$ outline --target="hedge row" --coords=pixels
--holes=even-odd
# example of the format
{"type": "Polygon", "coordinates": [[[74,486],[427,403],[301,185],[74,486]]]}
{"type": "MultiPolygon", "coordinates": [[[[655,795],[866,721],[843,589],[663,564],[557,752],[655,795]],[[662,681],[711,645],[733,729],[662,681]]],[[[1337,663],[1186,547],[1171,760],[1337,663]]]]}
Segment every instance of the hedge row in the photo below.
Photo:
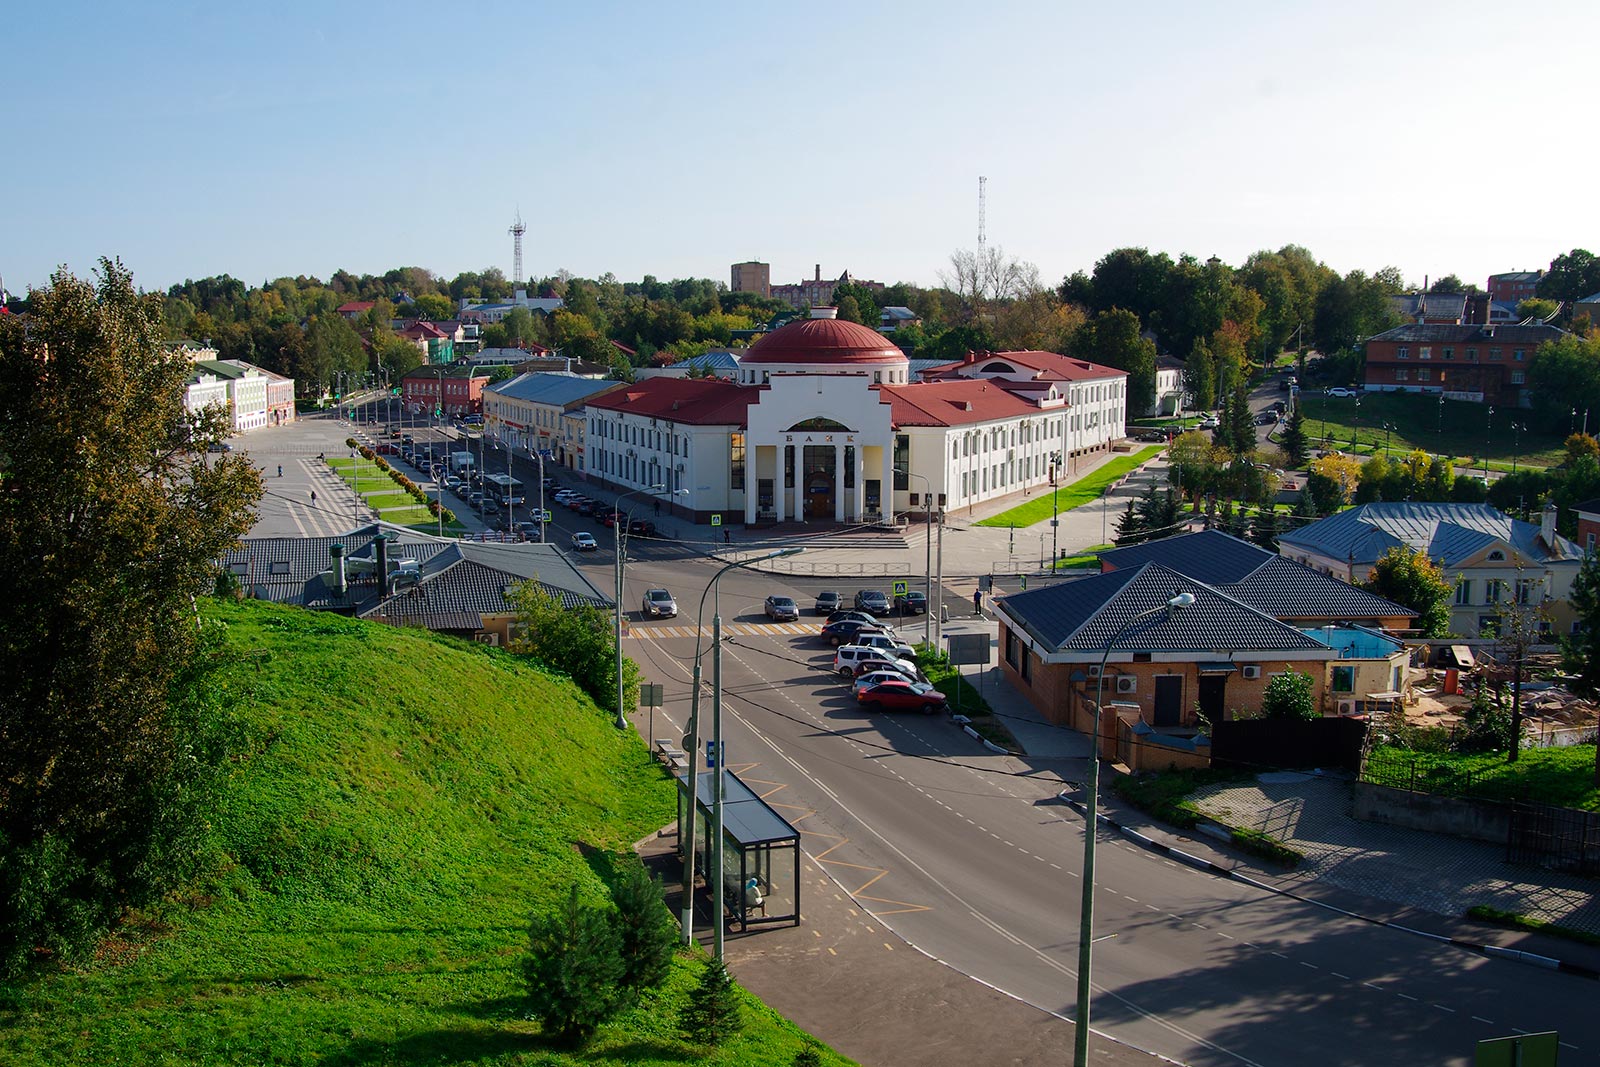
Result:
{"type": "MultiPolygon", "coordinates": [[[[440,517],[441,508],[439,500],[430,500],[424,490],[408,477],[368,447],[359,443],[353,438],[347,438],[346,445],[374,464],[379,469],[387,473],[390,478],[419,504],[427,505],[430,515],[440,517]]],[[[443,508],[443,517],[444,522],[455,523],[457,518],[451,509],[443,508]]]]}

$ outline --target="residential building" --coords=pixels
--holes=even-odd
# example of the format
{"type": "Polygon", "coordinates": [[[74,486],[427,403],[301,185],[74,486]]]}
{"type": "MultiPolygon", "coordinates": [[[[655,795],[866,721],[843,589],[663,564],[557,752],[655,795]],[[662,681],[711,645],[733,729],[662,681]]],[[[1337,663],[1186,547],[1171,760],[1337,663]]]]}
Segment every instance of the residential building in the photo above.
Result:
{"type": "Polygon", "coordinates": [[[514,290],[514,297],[510,302],[500,301],[493,302],[463,298],[458,303],[458,315],[462,321],[485,325],[499,322],[514,309],[520,307],[539,314],[550,315],[565,305],[561,298],[529,298],[525,290],[514,290]]]}
{"type": "Polygon", "coordinates": [[[820,272],[820,264],[816,264],[813,280],[771,286],[771,298],[787,302],[792,308],[801,309],[832,304],[834,292],[837,287],[847,282],[880,292],[885,286],[880,282],[856,279],[847,270],[836,279],[823,279],[820,272]]]}
{"type": "Polygon", "coordinates": [[[250,597],[403,626],[414,626],[499,646],[520,634],[515,611],[505,597],[506,589],[522,581],[533,581],[568,609],[589,606],[610,610],[613,606],[554,545],[470,543],[440,540],[385,523],[374,523],[335,537],[246,539],[220,561],[250,597]]]}
{"type": "Polygon", "coordinates": [[[1580,300],[1574,301],[1572,311],[1574,319],[1580,316],[1587,316],[1592,327],[1600,327],[1600,293],[1596,293],[1580,300]]]}
{"type": "Polygon", "coordinates": [[[1576,543],[1585,556],[1596,554],[1600,547],[1600,519],[1600,499],[1592,499],[1573,506],[1577,518],[1576,543]]]}
{"type": "Polygon", "coordinates": [[[209,344],[209,340],[200,343],[190,339],[182,339],[168,342],[164,345],[169,349],[179,351],[189,362],[194,363],[215,360],[219,357],[218,350],[209,344]]]}
{"type": "Polygon", "coordinates": [[[482,413],[482,393],[489,379],[489,372],[484,368],[469,364],[453,364],[449,366],[428,366],[416,368],[401,378],[402,400],[408,411],[418,414],[440,410],[445,417],[482,413]]]}
{"type": "Polygon", "coordinates": [[[770,264],[751,261],[733,264],[731,268],[731,283],[730,287],[733,292],[744,292],[756,294],[767,300],[771,297],[770,264]]]}
{"type": "Polygon", "coordinates": [[[747,524],[796,521],[867,523],[922,509],[930,493],[940,510],[963,507],[1046,484],[1070,452],[1106,449],[1124,428],[1126,373],[1048,353],[987,353],[946,367],[939,381],[912,382],[905,354],[873,329],[836,319],[833,308],[815,308],[810,316],[767,334],[745,351],[733,380],[662,377],[644,379],[590,401],[587,437],[589,477],[620,489],[665,485],[665,503],[697,522],[742,514],[747,524]]]}
{"type": "Polygon", "coordinates": [[[1392,295],[1389,299],[1394,310],[1410,324],[1461,325],[1475,320],[1469,316],[1469,301],[1466,293],[1409,293],[1392,295]]]}
{"type": "Polygon", "coordinates": [[[453,336],[428,320],[416,320],[412,325],[396,332],[398,336],[416,346],[427,364],[447,364],[453,362],[455,357],[453,336]]]}
{"type": "Polygon", "coordinates": [[[229,379],[219,377],[216,373],[197,368],[192,370],[186,380],[183,401],[185,410],[192,414],[197,414],[208,407],[218,407],[231,412],[229,401],[229,379]]]}
{"type": "Polygon", "coordinates": [[[278,426],[294,421],[296,417],[295,394],[295,380],[268,370],[262,370],[262,374],[267,378],[267,408],[269,425],[278,426]]]}
{"type": "Polygon", "coordinates": [[[1563,330],[1545,324],[1499,326],[1492,324],[1445,325],[1437,324],[1407,324],[1376,335],[1367,340],[1364,388],[1369,391],[1399,391],[1441,394],[1451,399],[1522,407],[1526,402],[1527,369],[1540,345],[1566,336],[1563,330]]]}
{"type": "Polygon", "coordinates": [[[1543,275],[1542,269],[1532,271],[1519,271],[1493,275],[1488,278],[1487,290],[1491,299],[1510,303],[1514,305],[1537,295],[1537,286],[1543,275]]]}
{"type": "Polygon", "coordinates": [[[917,313],[908,307],[900,306],[889,306],[881,309],[879,331],[890,335],[901,328],[921,325],[923,320],[917,313]]]}
{"type": "Polygon", "coordinates": [[[348,321],[355,321],[361,319],[376,306],[376,301],[350,301],[338,307],[335,311],[348,321]]]}
{"type": "Polygon", "coordinates": [[[236,431],[249,431],[269,425],[272,421],[269,411],[269,380],[265,372],[251,365],[238,361],[209,360],[196,362],[193,367],[197,373],[209,374],[226,383],[232,428],[236,431]]]}
{"type": "Polygon", "coordinates": [[[1279,536],[1279,551],[1284,556],[1349,582],[1366,579],[1381,556],[1396,546],[1422,551],[1441,568],[1454,589],[1450,626],[1453,633],[1470,636],[1493,634],[1499,628],[1500,612],[1511,606],[1539,608],[1547,617],[1543,628],[1558,633],[1570,632],[1577,617],[1569,602],[1573,580],[1581,563],[1582,549],[1556,532],[1557,509],[1548,505],[1537,525],[1512,518],[1486,504],[1385,502],[1360,505],[1279,536]]]}
{"type": "Polygon", "coordinates": [[[542,453],[564,466],[575,469],[576,455],[569,452],[563,427],[565,414],[583,409],[586,402],[608,392],[625,387],[625,383],[546,373],[529,373],[486,387],[482,395],[486,435],[506,443],[514,450],[542,453]]]}
{"type": "Polygon", "coordinates": [[[640,380],[657,377],[682,377],[710,375],[731,380],[737,378],[740,360],[747,349],[713,349],[696,356],[672,361],[666,365],[641,368],[636,371],[636,378],[640,380]]]}
{"type": "Polygon", "coordinates": [[[1156,362],[1155,389],[1153,401],[1145,413],[1164,416],[1177,415],[1184,409],[1186,362],[1170,355],[1158,355],[1156,362]]]}

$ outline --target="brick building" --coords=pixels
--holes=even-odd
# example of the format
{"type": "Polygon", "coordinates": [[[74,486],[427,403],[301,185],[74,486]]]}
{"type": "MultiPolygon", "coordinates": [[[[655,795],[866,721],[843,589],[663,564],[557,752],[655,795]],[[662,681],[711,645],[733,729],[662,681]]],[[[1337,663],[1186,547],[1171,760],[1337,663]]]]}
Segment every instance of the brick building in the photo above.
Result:
{"type": "Polygon", "coordinates": [[[753,293],[766,299],[771,297],[770,264],[752,261],[733,264],[731,268],[731,291],[753,293]]]}
{"type": "Polygon", "coordinates": [[[1394,391],[1440,393],[1452,399],[1517,406],[1523,401],[1528,367],[1539,345],[1565,336],[1564,331],[1548,325],[1440,324],[1407,324],[1373,336],[1367,341],[1364,386],[1369,391],[1394,391]]]}
{"type": "Polygon", "coordinates": [[[408,411],[415,413],[431,412],[442,407],[443,415],[451,417],[481,413],[483,391],[490,378],[486,368],[469,365],[420,367],[409,372],[402,378],[402,399],[408,411]]]}
{"type": "Polygon", "coordinates": [[[1543,275],[1543,270],[1511,272],[1489,276],[1487,288],[1491,300],[1519,303],[1523,300],[1536,296],[1537,286],[1543,275]]]}

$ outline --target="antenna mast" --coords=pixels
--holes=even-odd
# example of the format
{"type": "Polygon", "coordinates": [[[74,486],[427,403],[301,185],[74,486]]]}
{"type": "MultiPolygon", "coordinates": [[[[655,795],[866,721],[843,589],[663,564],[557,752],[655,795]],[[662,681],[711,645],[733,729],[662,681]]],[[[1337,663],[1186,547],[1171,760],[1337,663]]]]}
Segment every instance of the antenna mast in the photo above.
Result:
{"type": "Polygon", "coordinates": [[[523,285],[526,280],[523,276],[522,238],[527,228],[520,217],[520,209],[518,209],[514,222],[508,231],[514,238],[514,267],[512,277],[514,287],[523,285]]]}
{"type": "Polygon", "coordinates": [[[978,209],[978,252],[982,254],[986,244],[986,187],[987,179],[984,175],[978,178],[979,186],[978,209]]]}

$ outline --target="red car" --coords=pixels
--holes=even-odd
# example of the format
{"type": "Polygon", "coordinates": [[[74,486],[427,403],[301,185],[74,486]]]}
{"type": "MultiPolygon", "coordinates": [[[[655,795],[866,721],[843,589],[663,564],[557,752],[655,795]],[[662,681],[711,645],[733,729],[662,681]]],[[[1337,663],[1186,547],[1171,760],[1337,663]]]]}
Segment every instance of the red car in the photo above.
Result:
{"type": "Polygon", "coordinates": [[[399,455],[400,449],[392,443],[383,443],[376,446],[373,453],[381,455],[399,455]]]}
{"type": "Polygon", "coordinates": [[[926,715],[947,709],[947,697],[927,683],[889,680],[860,690],[857,694],[857,701],[873,711],[890,710],[920,711],[926,715]]]}

